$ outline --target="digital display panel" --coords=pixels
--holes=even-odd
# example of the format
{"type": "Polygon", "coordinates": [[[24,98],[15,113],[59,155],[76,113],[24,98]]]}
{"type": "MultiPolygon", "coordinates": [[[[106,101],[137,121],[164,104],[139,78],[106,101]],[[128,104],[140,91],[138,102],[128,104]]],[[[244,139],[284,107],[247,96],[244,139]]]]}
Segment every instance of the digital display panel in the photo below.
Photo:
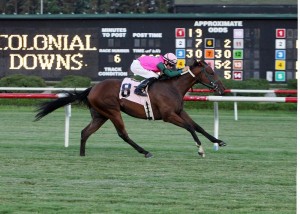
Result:
{"type": "Polygon", "coordinates": [[[178,58],[177,68],[181,68],[185,65],[190,65],[194,59],[203,59],[223,78],[240,81],[251,78],[266,79],[271,82],[284,82],[289,79],[296,79],[296,71],[297,51],[296,47],[297,39],[297,19],[239,19],[187,18],[183,19],[173,18],[107,18],[103,18],[78,19],[0,19],[1,26],[0,35],[0,77],[16,74],[38,75],[47,80],[59,80],[67,75],[75,75],[88,76],[94,81],[99,81],[109,78],[122,78],[132,75],[130,71],[130,65],[132,61],[141,55],[162,55],[168,52],[174,52],[178,58]]]}

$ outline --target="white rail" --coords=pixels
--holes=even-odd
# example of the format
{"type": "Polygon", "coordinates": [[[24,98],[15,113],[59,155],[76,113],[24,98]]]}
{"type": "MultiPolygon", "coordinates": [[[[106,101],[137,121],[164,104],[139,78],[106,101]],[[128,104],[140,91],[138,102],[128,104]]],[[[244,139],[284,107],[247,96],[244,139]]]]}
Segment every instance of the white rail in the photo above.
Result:
{"type": "Polygon", "coordinates": [[[83,91],[87,88],[62,88],[46,87],[0,87],[0,91],[48,91],[46,92],[53,91],[75,91],[73,90],[79,91],[83,91]]]}
{"type": "MultiPolygon", "coordinates": [[[[239,102],[291,102],[298,103],[297,97],[251,97],[239,96],[241,97],[233,96],[224,96],[226,97],[220,96],[185,96],[184,99],[186,101],[210,101],[214,102],[214,136],[218,139],[219,131],[219,117],[218,102],[226,101],[239,102]]],[[[87,88],[59,88],[47,87],[49,88],[39,87],[32,88],[26,87],[0,87],[0,91],[43,91],[47,93],[44,95],[52,95],[48,92],[55,91],[82,91],[87,88]]],[[[64,142],[65,147],[69,147],[69,132],[71,112],[71,105],[67,105],[65,108],[65,144],[64,142]]],[[[273,92],[273,90],[258,90],[260,94],[261,93],[273,92]]],[[[26,96],[26,94],[22,94],[23,98],[35,98],[34,96],[26,96]]],[[[12,96],[2,96],[2,97],[0,93],[0,98],[13,98],[12,96]]],[[[214,150],[218,150],[218,144],[214,144],[214,150]]],[[[251,93],[248,91],[253,91],[253,93],[257,93],[257,90],[247,90],[247,93],[251,93]]],[[[46,97],[51,98],[60,97],[59,93],[53,97],[46,97]]],[[[15,98],[20,98],[20,94],[18,97],[17,93],[15,98]]],[[[239,90],[235,90],[236,93],[239,93],[239,90]]],[[[39,93],[39,95],[37,98],[41,98],[39,93]]]]}

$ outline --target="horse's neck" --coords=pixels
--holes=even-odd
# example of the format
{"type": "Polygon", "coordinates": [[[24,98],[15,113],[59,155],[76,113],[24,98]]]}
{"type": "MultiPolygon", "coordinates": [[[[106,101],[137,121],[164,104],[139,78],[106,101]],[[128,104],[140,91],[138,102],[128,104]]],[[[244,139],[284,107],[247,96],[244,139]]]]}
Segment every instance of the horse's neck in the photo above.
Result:
{"type": "Polygon", "coordinates": [[[196,83],[196,79],[191,74],[187,73],[182,75],[176,80],[178,81],[174,81],[174,84],[175,86],[182,95],[183,97],[191,87],[196,83]]]}

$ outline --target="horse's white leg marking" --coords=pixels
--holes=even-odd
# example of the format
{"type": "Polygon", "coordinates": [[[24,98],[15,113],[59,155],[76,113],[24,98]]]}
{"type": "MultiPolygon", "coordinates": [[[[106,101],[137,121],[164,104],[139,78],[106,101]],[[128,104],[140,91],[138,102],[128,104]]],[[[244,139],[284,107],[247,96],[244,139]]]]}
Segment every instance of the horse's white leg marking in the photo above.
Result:
{"type": "Polygon", "coordinates": [[[198,147],[198,154],[202,157],[204,158],[205,157],[205,153],[202,145],[199,146],[196,142],[196,146],[198,147]]]}
{"type": "Polygon", "coordinates": [[[200,145],[198,151],[199,155],[204,158],[205,157],[205,153],[203,148],[202,145],[200,145]]]}

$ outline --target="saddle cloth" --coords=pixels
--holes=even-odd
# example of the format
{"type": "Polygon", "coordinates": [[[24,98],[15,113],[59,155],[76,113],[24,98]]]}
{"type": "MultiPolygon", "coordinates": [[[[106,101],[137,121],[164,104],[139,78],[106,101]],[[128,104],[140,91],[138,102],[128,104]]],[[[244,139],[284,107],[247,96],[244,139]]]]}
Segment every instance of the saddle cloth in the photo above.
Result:
{"type": "MultiPolygon", "coordinates": [[[[155,119],[153,113],[149,96],[148,97],[148,92],[146,97],[137,95],[134,92],[135,88],[141,83],[139,81],[129,78],[124,78],[124,80],[123,80],[120,88],[119,97],[121,99],[125,99],[139,104],[143,106],[144,106],[146,116],[148,120],[153,120],[155,119]]],[[[146,93],[147,91],[148,87],[147,89],[146,87],[146,93]]]]}

